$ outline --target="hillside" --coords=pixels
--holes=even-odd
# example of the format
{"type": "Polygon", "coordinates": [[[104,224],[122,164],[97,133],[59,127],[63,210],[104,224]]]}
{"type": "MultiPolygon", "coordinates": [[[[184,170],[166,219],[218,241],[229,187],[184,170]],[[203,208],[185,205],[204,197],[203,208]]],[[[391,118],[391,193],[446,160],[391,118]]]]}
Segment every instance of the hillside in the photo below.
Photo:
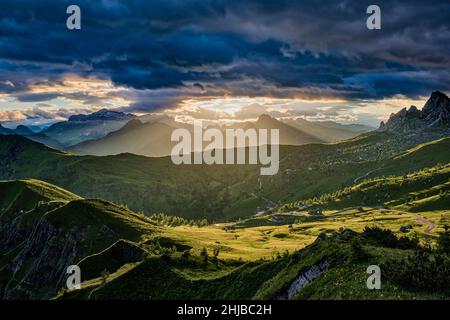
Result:
{"type": "Polygon", "coordinates": [[[321,140],[325,142],[336,142],[353,138],[359,135],[374,130],[368,126],[358,125],[345,125],[333,122],[328,121],[320,122],[312,122],[299,118],[294,120],[285,120],[286,123],[321,140]]]}
{"type": "Polygon", "coordinates": [[[286,204],[282,209],[289,211],[303,206],[314,207],[318,207],[329,210],[335,210],[367,206],[383,208],[393,208],[415,212],[419,211],[446,210],[450,207],[450,163],[446,164],[410,172],[400,176],[390,176],[367,179],[357,182],[353,185],[329,194],[324,194],[317,198],[286,204]]]}
{"type": "Polygon", "coordinates": [[[106,157],[78,156],[56,151],[18,136],[0,136],[0,153],[2,157],[0,175],[2,179],[31,178],[40,179],[54,183],[85,197],[98,197],[108,200],[126,204],[135,211],[143,211],[147,214],[162,212],[193,218],[207,218],[213,221],[249,216],[256,212],[256,208],[270,206],[269,200],[286,202],[319,196],[353,184],[354,179],[363,176],[373,177],[385,174],[401,175],[415,168],[430,167],[447,161],[449,149],[446,142],[430,144],[436,156],[428,158],[426,149],[414,149],[418,142],[435,138],[434,134],[429,136],[419,135],[405,140],[402,136],[381,132],[374,132],[340,143],[327,145],[317,144],[298,146],[282,146],[280,150],[280,169],[278,174],[274,176],[260,177],[258,166],[195,165],[191,166],[175,166],[169,158],[150,158],[127,154],[106,157]],[[408,150],[409,156],[394,159],[408,150]]]}
{"type": "MultiPolygon", "coordinates": [[[[183,226],[172,227],[155,224],[152,220],[106,201],[84,199],[53,185],[38,180],[0,181],[0,203],[3,207],[0,217],[0,289],[3,299],[55,298],[60,299],[306,299],[371,299],[388,298],[405,299],[413,297],[424,299],[449,297],[445,290],[431,291],[417,287],[405,286],[397,273],[388,270],[381,291],[365,290],[367,264],[395,264],[411,255],[418,242],[402,236],[401,226],[410,225],[409,236],[430,237],[419,218],[414,214],[387,209],[383,210],[364,209],[355,213],[329,213],[318,219],[296,217],[293,222],[283,221],[272,225],[243,226],[242,222],[204,227],[183,226]],[[76,263],[82,268],[82,289],[71,291],[63,290],[66,266],[76,263]],[[328,282],[334,282],[333,290],[326,290],[328,282]],[[354,275],[351,280],[344,276],[350,272],[354,275]]],[[[438,217],[443,213],[421,212],[423,216],[434,220],[440,229],[448,220],[438,217]]],[[[441,277],[439,271],[434,276],[441,277]]]]}
{"type": "Polygon", "coordinates": [[[263,114],[254,123],[250,122],[244,123],[242,126],[244,130],[251,128],[254,129],[278,129],[280,134],[280,145],[301,145],[313,143],[320,143],[324,141],[305,130],[300,130],[267,115],[263,114]]]}
{"type": "Polygon", "coordinates": [[[61,149],[64,147],[59,142],[42,133],[36,133],[26,126],[24,125],[19,125],[14,129],[5,128],[0,123],[0,135],[17,135],[24,136],[31,140],[41,143],[53,148],[57,149],[61,149]]]}
{"type": "Polygon", "coordinates": [[[140,120],[136,119],[130,121],[119,130],[110,133],[101,139],[86,141],[67,149],[69,151],[83,155],[96,155],[100,156],[109,155],[114,155],[122,153],[130,153],[152,157],[158,157],[170,155],[172,146],[171,137],[171,133],[175,128],[159,122],[142,123],[140,120]]]}
{"type": "Polygon", "coordinates": [[[0,270],[0,291],[4,299],[37,298],[47,298],[55,293],[64,284],[64,276],[67,266],[75,263],[85,256],[103,250],[119,239],[129,239],[137,242],[143,234],[150,234],[156,230],[155,226],[140,216],[126,209],[102,200],[86,200],[57,187],[40,181],[32,180],[20,180],[22,181],[0,182],[0,203],[3,207],[0,217],[0,253],[1,257],[0,270]]]}
{"type": "Polygon", "coordinates": [[[95,278],[84,282],[80,290],[59,293],[56,299],[183,299],[273,299],[277,300],[314,299],[440,299],[448,297],[448,293],[443,290],[435,291],[422,291],[415,288],[408,288],[398,284],[386,277],[381,290],[367,290],[365,284],[367,277],[366,269],[368,264],[393,264],[410,255],[415,245],[414,242],[394,237],[389,244],[378,239],[369,231],[358,234],[347,229],[327,236],[323,235],[313,244],[299,251],[267,260],[261,260],[234,266],[225,260],[213,261],[205,264],[201,256],[183,256],[176,252],[162,254],[153,254],[139,262],[125,265],[117,271],[104,277],[95,278]],[[360,251],[356,250],[355,242],[365,242],[360,251]],[[349,279],[348,274],[353,274],[349,279]]]}

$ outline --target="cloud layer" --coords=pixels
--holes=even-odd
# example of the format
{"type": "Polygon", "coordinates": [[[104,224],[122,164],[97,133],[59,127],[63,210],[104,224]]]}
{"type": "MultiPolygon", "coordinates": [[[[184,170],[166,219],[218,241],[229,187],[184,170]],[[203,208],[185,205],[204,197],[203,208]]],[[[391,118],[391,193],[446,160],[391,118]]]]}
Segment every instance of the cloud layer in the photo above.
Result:
{"type": "Polygon", "coordinates": [[[144,112],[172,108],[187,99],[205,99],[229,96],[292,98],[307,100],[337,99],[351,101],[381,100],[403,95],[413,100],[427,95],[433,90],[450,91],[450,3],[443,1],[377,1],[382,11],[382,30],[368,30],[365,26],[369,1],[329,1],[321,0],[301,1],[287,0],[273,1],[193,0],[63,1],[1,0],[0,7],[0,96],[7,96],[10,103],[27,104],[34,108],[39,103],[60,99],[74,103],[71,107],[120,106],[130,111],[144,112]],[[77,90],[63,90],[67,76],[102,81],[115,88],[100,92],[93,87],[77,90]],[[79,4],[82,14],[82,30],[67,31],[65,10],[69,4],[79,4]]]}

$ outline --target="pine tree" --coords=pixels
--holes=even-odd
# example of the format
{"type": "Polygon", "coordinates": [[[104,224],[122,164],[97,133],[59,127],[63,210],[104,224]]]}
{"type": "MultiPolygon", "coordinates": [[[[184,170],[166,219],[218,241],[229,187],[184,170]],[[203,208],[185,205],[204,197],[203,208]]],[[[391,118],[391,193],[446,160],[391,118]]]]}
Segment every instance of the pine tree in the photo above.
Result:
{"type": "Polygon", "coordinates": [[[203,257],[204,262],[205,266],[207,265],[208,261],[208,253],[206,248],[203,248],[200,253],[200,256],[203,257]]]}

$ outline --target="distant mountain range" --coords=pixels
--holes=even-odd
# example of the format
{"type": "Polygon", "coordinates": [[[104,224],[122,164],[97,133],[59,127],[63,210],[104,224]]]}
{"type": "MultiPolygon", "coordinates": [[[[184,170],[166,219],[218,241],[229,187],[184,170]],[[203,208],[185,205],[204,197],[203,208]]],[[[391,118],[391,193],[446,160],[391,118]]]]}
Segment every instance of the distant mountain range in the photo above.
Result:
{"type": "Polygon", "coordinates": [[[26,136],[34,134],[34,132],[26,126],[22,125],[17,126],[15,129],[11,129],[3,127],[0,123],[0,134],[7,135],[12,135],[14,134],[26,136]]]}
{"type": "Polygon", "coordinates": [[[113,110],[102,109],[98,111],[90,114],[84,115],[85,114],[74,115],[70,116],[68,120],[70,122],[96,121],[124,121],[132,119],[136,117],[135,115],[129,113],[125,113],[113,110]]]}
{"type": "MultiPolygon", "coordinates": [[[[174,143],[171,140],[171,134],[176,128],[183,127],[193,132],[193,126],[175,121],[167,116],[150,122],[144,123],[137,119],[130,120],[124,127],[101,138],[94,140],[86,141],[66,149],[69,151],[81,154],[102,155],[111,155],[123,153],[131,153],[154,157],[170,155],[171,150],[174,143]]],[[[250,121],[229,126],[214,127],[220,129],[223,133],[226,128],[231,128],[235,129],[240,128],[244,130],[251,129],[278,129],[280,133],[280,145],[299,145],[315,143],[333,142],[354,137],[364,132],[370,131],[370,127],[359,125],[357,127],[347,126],[329,122],[323,125],[302,120],[294,121],[291,123],[286,123],[264,114],[253,122],[250,121]]]]}
{"type": "MultiPolygon", "coordinates": [[[[55,148],[81,154],[100,155],[113,155],[123,153],[131,153],[154,157],[170,155],[173,143],[170,138],[174,129],[182,127],[193,130],[192,125],[175,121],[172,117],[148,115],[138,117],[132,114],[111,110],[103,109],[91,114],[85,115],[73,115],[66,121],[58,122],[38,133],[34,133],[30,128],[21,125],[14,129],[10,129],[0,126],[0,134],[8,135],[15,134],[21,135],[55,148]]],[[[316,122],[308,121],[302,118],[278,120],[268,115],[263,114],[257,120],[234,124],[227,127],[218,127],[221,131],[227,128],[258,129],[280,129],[280,145],[300,145],[314,143],[325,143],[336,142],[350,139],[374,129],[368,126],[357,124],[340,124],[332,121],[316,122]]],[[[448,128],[450,123],[450,99],[443,93],[435,90],[421,111],[415,106],[403,109],[397,113],[391,115],[386,123],[382,122],[378,130],[396,133],[413,133],[418,131],[448,128]]]]}
{"type": "Polygon", "coordinates": [[[43,133],[36,133],[28,127],[24,125],[19,125],[14,129],[5,128],[0,123],[0,135],[19,135],[24,136],[31,140],[44,144],[53,148],[60,149],[64,148],[62,144],[43,133]]]}
{"type": "Polygon", "coordinates": [[[71,146],[83,142],[83,141],[97,139],[103,137],[110,132],[118,130],[126,124],[131,119],[136,117],[131,114],[103,109],[88,115],[75,115],[70,117],[68,121],[57,122],[41,132],[65,147],[71,146]]]}
{"type": "Polygon", "coordinates": [[[169,155],[171,151],[171,133],[175,128],[164,123],[160,122],[154,122],[144,123],[137,119],[132,119],[120,129],[109,133],[105,136],[96,140],[85,141],[67,149],[69,151],[80,154],[103,155],[111,155],[123,153],[130,153],[155,157],[169,155]]]}
{"type": "Polygon", "coordinates": [[[298,118],[294,120],[285,120],[286,123],[323,141],[328,142],[335,142],[353,138],[358,135],[362,133],[368,132],[374,130],[374,128],[365,125],[357,124],[342,124],[330,121],[316,122],[308,121],[302,118],[298,118]]]}

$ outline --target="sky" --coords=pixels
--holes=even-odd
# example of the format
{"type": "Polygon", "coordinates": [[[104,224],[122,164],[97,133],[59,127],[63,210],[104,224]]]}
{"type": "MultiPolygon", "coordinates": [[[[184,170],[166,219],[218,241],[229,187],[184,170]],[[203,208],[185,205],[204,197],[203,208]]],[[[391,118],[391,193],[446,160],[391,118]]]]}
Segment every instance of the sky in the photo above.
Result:
{"type": "Polygon", "coordinates": [[[138,114],[155,113],[172,115],[183,120],[199,119],[243,121],[267,113],[279,118],[301,117],[310,120],[331,120],[346,123],[354,122],[375,125],[400,109],[412,105],[422,106],[433,90],[450,93],[450,2],[430,0],[389,1],[261,0],[100,0],[96,1],[78,0],[0,0],[0,122],[8,127],[19,123],[36,124],[63,120],[72,114],[92,112],[103,108],[114,109],[138,114]],[[66,26],[66,8],[74,3],[81,8],[81,30],[68,30],[66,26]],[[381,8],[381,30],[370,30],[366,28],[367,6],[375,4],[381,8]]]}

